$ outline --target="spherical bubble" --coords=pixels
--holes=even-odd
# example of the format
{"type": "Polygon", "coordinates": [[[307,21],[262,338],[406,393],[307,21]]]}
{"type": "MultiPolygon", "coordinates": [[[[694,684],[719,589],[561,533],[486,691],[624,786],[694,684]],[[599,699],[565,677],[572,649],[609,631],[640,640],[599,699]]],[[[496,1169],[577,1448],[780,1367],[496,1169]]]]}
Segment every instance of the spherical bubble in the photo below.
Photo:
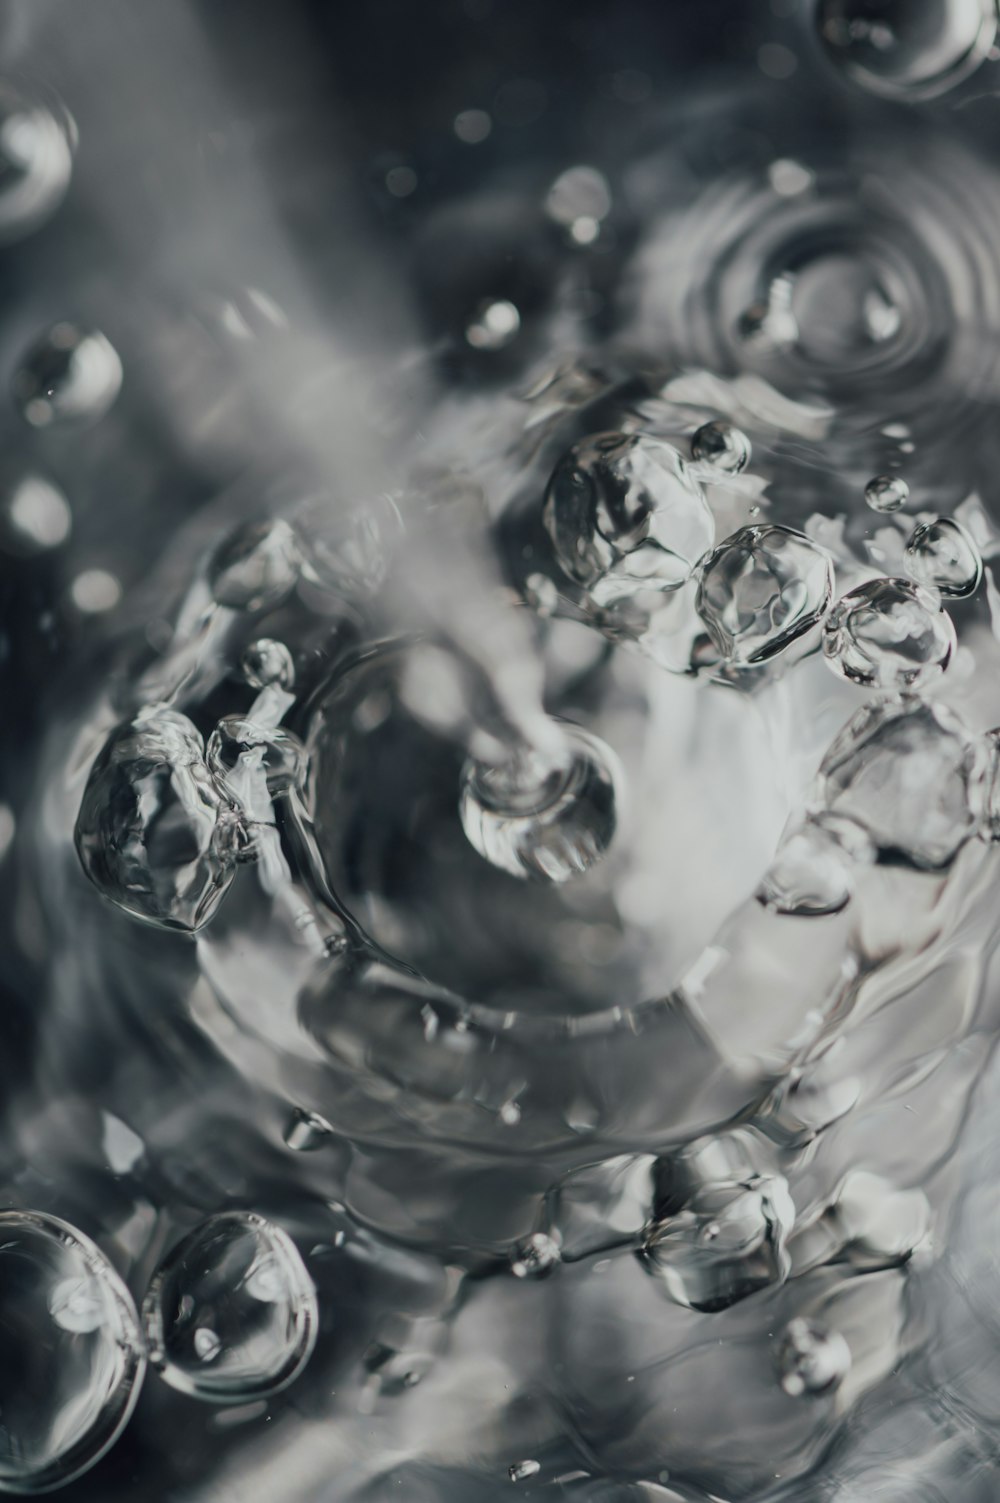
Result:
{"type": "Polygon", "coordinates": [[[520,331],[521,319],[519,309],[507,299],[486,300],[479,305],[466,325],[465,336],[469,345],[476,350],[491,352],[502,350],[512,343],[520,331]]]}
{"type": "Polygon", "coordinates": [[[5,551],[18,556],[31,556],[59,546],[69,536],[72,525],[72,516],[69,505],[62,493],[50,482],[37,475],[22,475],[11,488],[0,508],[0,530],[5,551]]]}
{"type": "Polygon", "coordinates": [[[682,586],[714,539],[714,522],[700,485],[688,471],[678,451],[669,444],[640,434],[606,433],[588,439],[571,449],[556,468],[547,489],[543,517],[561,568],[598,607],[610,605],[640,590],[672,591],[682,586]]]}
{"type": "Polygon", "coordinates": [[[925,870],[945,868],[978,825],[982,795],[981,782],[985,752],[973,743],[961,721],[943,706],[914,700],[871,703],[860,710],[834,740],[820,766],[820,780],[826,808],[858,824],[872,840],[883,859],[896,860],[925,870]]]}
{"type": "Polygon", "coordinates": [[[864,496],[866,503],[873,511],[884,514],[895,512],[904,506],[909,497],[909,487],[903,479],[897,476],[881,475],[872,478],[865,487],[864,496]]]}
{"type": "Polygon", "coordinates": [[[619,818],[621,772],[615,757],[598,739],[573,726],[566,726],[566,755],[555,766],[527,753],[496,766],[468,759],[462,773],[459,811],[464,833],[475,850],[490,863],[513,876],[561,883],[586,872],[605,854],[615,834],[619,818]]]}
{"type": "Polygon", "coordinates": [[[839,1387],[850,1370],[852,1354],[842,1334],[808,1320],[796,1317],[786,1326],[775,1349],[775,1366],[783,1389],[791,1397],[829,1393],[839,1387]]]}
{"type": "Polygon", "coordinates": [[[8,1211],[0,1213],[0,1326],[4,1361],[0,1370],[0,1492],[35,1493],[57,1487],[86,1471],[108,1450],[126,1423],[136,1401],[146,1367],[137,1320],[129,1293],[106,1258],[90,1240],[59,1219],[39,1213],[8,1211]]]}
{"type": "Polygon", "coordinates": [[[292,654],[284,643],[270,638],[260,638],[249,645],[242,655],[241,666],[244,677],[251,687],[259,689],[274,685],[286,690],[292,689],[295,679],[295,669],[292,654]]]}
{"type": "Polygon", "coordinates": [[[846,594],[830,612],[823,629],[823,652],[828,665],[837,673],[860,686],[900,690],[916,690],[935,680],[947,667],[957,644],[954,626],[935,593],[906,579],[882,578],[865,583],[846,594]]]}
{"type": "Polygon", "coordinates": [[[50,217],[61,202],[69,185],[72,167],[72,146],[68,122],[62,121],[47,106],[6,82],[0,84],[0,243],[11,243],[29,234],[50,217]]]}
{"type": "Polygon", "coordinates": [[[283,1230],[252,1212],[225,1212],[209,1217],[183,1239],[156,1271],[142,1306],[142,1317],[151,1361],[169,1385],[205,1402],[240,1405],[283,1389],[301,1373],[313,1350],[317,1336],[318,1312],[315,1289],[295,1245],[283,1230]]]}
{"type": "Polygon", "coordinates": [[[12,395],[26,422],[37,428],[66,423],[94,423],[112,407],[121,387],[123,372],[119,356],[105,336],[97,331],[84,331],[65,321],[53,326],[26,351],[12,380],[12,395]]]}
{"type": "Polygon", "coordinates": [[[833,61],[858,82],[876,94],[911,99],[930,98],[948,90],[978,67],[995,41],[997,26],[996,0],[820,0],[816,15],[821,40],[833,61]]]}
{"type": "Polygon", "coordinates": [[[510,1258],[511,1270],[515,1277],[522,1279],[541,1278],[552,1272],[560,1262],[560,1251],[558,1243],[546,1233],[536,1232],[518,1242],[512,1250],[510,1258]]]}
{"type": "Polygon", "coordinates": [[[301,553],[297,536],[288,523],[281,519],[242,524],[228,535],[216,549],[208,565],[208,576],[216,603],[231,609],[255,612],[271,609],[280,604],[297,584],[301,562],[301,553]]]}
{"type": "Polygon", "coordinates": [[[211,918],[233,875],[232,860],[218,839],[221,817],[230,807],[208,772],[200,733],[187,717],[156,704],[114,729],[90,771],[75,827],[75,845],[84,871],[106,897],[129,913],[163,927],[196,930],[211,918]]]}
{"type": "Polygon", "coordinates": [[[856,858],[869,856],[863,844],[851,850],[837,834],[816,821],[810,822],[784,840],[755,895],[761,905],[779,913],[802,916],[822,916],[840,912],[850,900],[853,888],[852,866],[856,858]]]}
{"type": "Polygon", "coordinates": [[[699,428],[692,438],[692,457],[697,461],[708,464],[724,474],[738,474],[745,470],[750,462],[752,451],[750,440],[739,428],[722,421],[712,421],[699,428]]]}
{"type": "Polygon", "coordinates": [[[736,666],[756,665],[773,657],[820,623],[829,607],[833,588],[833,566],[829,554],[805,535],[777,524],[744,527],[722,542],[702,565],[696,607],[719,653],[736,666]]]}
{"type": "Polygon", "coordinates": [[[950,518],[938,518],[931,522],[918,524],[907,543],[905,552],[906,568],[913,578],[949,597],[964,598],[974,593],[982,579],[983,563],[975,541],[962,525],[950,518]]]}

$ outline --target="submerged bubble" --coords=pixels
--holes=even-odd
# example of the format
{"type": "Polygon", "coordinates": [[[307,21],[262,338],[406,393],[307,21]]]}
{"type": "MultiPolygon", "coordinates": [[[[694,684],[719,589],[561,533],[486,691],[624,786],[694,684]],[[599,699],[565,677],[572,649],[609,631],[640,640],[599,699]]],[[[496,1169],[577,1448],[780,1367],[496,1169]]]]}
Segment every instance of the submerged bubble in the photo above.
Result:
{"type": "Polygon", "coordinates": [[[286,690],[291,689],[295,679],[294,661],[288,647],[282,642],[267,638],[260,638],[249,645],[242,655],[241,668],[246,681],[252,688],[261,689],[274,685],[286,690]]]}
{"type": "Polygon", "coordinates": [[[510,1465],[508,1469],[509,1479],[513,1482],[522,1482],[536,1475],[541,1471],[540,1463],[533,1459],[524,1459],[510,1465]]]}
{"type": "Polygon", "coordinates": [[[242,800],[248,796],[254,782],[264,779],[269,794],[283,793],[303,782],[306,771],[306,752],[299,738],[289,731],[261,724],[250,718],[231,716],[220,721],[208,742],[206,757],[209,768],[217,780],[231,790],[234,798],[242,800]]]}
{"type": "Polygon", "coordinates": [[[104,335],[97,331],[84,331],[66,321],[53,326],[26,351],[12,380],[12,393],[17,406],[28,423],[39,428],[58,423],[90,423],[99,420],[114,403],[122,384],[122,365],[117,353],[104,335]]]}
{"type": "Polygon", "coordinates": [[[62,493],[50,482],[35,475],[27,475],[20,480],[7,496],[2,512],[3,542],[6,551],[22,556],[36,554],[58,546],[65,541],[71,531],[72,517],[69,505],[62,493]]]}
{"type": "Polygon", "coordinates": [[[284,1142],[289,1149],[298,1152],[311,1152],[327,1143],[334,1134],[334,1130],[330,1123],[318,1113],[296,1108],[286,1126],[284,1133],[284,1142]]]}
{"type": "Polygon", "coordinates": [[[251,1212],[223,1212],[208,1218],[183,1239],[155,1273],[141,1311],[152,1364],[172,1387],[207,1402],[241,1404],[276,1392],[294,1381],[308,1361],[316,1341],[318,1314],[315,1290],[295,1245],[283,1230],[251,1212]]]}
{"type": "Polygon", "coordinates": [[[533,877],[558,884],[585,873],[605,854],[618,828],[621,774],[616,758],[603,743],[574,726],[565,726],[565,755],[555,764],[531,754],[519,754],[496,766],[469,758],[462,772],[459,808],[464,833],[476,851],[493,865],[517,878],[533,877]]]}
{"type": "Polygon", "coordinates": [[[58,1487],[87,1470],[111,1445],[130,1416],[146,1369],[136,1316],[128,1291],[99,1249],[63,1221],[38,1213],[7,1211],[0,1214],[0,1326],[4,1361],[0,1367],[0,1492],[35,1493],[58,1487]]]}
{"type": "Polygon", "coordinates": [[[913,690],[924,687],[946,670],[956,646],[955,628],[935,593],[905,579],[883,578],[870,581],[847,593],[830,612],[823,630],[823,650],[828,665],[842,676],[859,685],[884,689],[913,690]]]}
{"type": "Polygon", "coordinates": [[[883,859],[894,859],[928,870],[946,867],[978,825],[983,753],[975,746],[958,717],[941,705],[911,701],[878,701],[861,709],[835,739],[819,768],[825,807],[861,826],[877,847],[883,859]]]}
{"type": "Polygon", "coordinates": [[[72,143],[68,123],[62,121],[44,104],[4,81],[0,85],[0,243],[12,243],[30,233],[50,217],[64,197],[70,181],[72,168],[72,143]]]}
{"type": "Polygon", "coordinates": [[[850,900],[853,889],[853,867],[856,861],[871,859],[872,853],[859,829],[857,840],[850,841],[849,832],[836,832],[812,819],[784,840],[756,893],[758,903],[778,913],[803,916],[822,916],[841,912],[850,900]]]}
{"type": "Polygon", "coordinates": [[[550,1236],[541,1232],[536,1232],[519,1241],[512,1250],[510,1256],[511,1270],[515,1277],[522,1279],[542,1278],[552,1272],[560,1262],[560,1245],[550,1236]]]}
{"type": "Polygon", "coordinates": [[[560,567],[585,591],[596,606],[607,606],[640,590],[672,591],[682,586],[714,539],[714,522],[700,485],[690,474],[677,450],[663,441],[639,434],[607,433],[587,439],[570,450],[556,468],[547,488],[543,517],[560,567]]]}
{"type": "Polygon", "coordinates": [[[75,844],[84,871],[106,897],[130,914],[163,927],[196,930],[210,919],[233,875],[233,866],[218,838],[221,815],[231,807],[209,774],[200,733],[186,716],[154,704],[114,730],[91,769],[75,827],[75,844]]]}
{"type": "Polygon", "coordinates": [[[816,13],[820,37],[833,60],[866,88],[877,94],[913,99],[926,98],[942,93],[966,77],[984,60],[997,35],[997,14],[995,0],[821,0],[816,13]]]}
{"type": "Polygon", "coordinates": [[[781,525],[758,525],[742,528],[720,544],[702,565],[696,606],[718,651],[728,661],[739,666],[758,664],[772,658],[819,624],[829,607],[833,588],[833,569],[830,554],[803,534],[781,525]]]}
{"type": "Polygon", "coordinates": [[[518,308],[508,299],[486,300],[480,304],[466,325],[465,336],[469,345],[476,350],[494,352],[504,349],[516,338],[521,326],[521,318],[518,308]]]}
{"type": "Polygon", "coordinates": [[[745,470],[750,462],[752,451],[750,440],[740,429],[727,422],[710,421],[697,430],[692,439],[692,455],[695,460],[709,464],[724,474],[738,474],[745,470]]]}
{"type": "Polygon", "coordinates": [[[982,579],[983,565],[979,550],[974,540],[962,525],[950,518],[938,518],[934,521],[918,524],[906,545],[905,556],[907,571],[917,580],[952,598],[964,598],[974,593],[982,579]]]}
{"type": "Polygon", "coordinates": [[[909,485],[899,476],[880,475],[872,478],[865,487],[864,496],[866,503],[872,510],[883,514],[895,512],[904,506],[909,497],[909,485]]]}
{"type": "Polygon", "coordinates": [[[850,1370],[852,1353],[842,1335],[810,1320],[795,1318],[787,1325],[775,1349],[775,1364],[782,1387],[790,1397],[813,1396],[829,1393],[839,1387],[850,1370]]]}
{"type": "Polygon", "coordinates": [[[272,609],[280,604],[297,584],[301,562],[301,553],[297,536],[289,524],[281,519],[243,524],[232,531],[215,550],[208,567],[208,576],[216,603],[231,609],[256,612],[272,609]]]}

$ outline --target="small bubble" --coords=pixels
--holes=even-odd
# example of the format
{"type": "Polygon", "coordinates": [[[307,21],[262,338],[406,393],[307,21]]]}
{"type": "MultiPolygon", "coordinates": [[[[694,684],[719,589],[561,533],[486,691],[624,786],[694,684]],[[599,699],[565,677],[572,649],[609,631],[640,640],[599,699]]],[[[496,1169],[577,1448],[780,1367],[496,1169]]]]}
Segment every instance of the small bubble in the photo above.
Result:
{"type": "Polygon", "coordinates": [[[541,1469],[540,1464],[537,1460],[525,1459],[512,1464],[508,1469],[508,1475],[510,1480],[515,1483],[524,1481],[538,1474],[541,1469]]]}
{"type": "Polygon", "coordinates": [[[802,533],[779,525],[753,525],[740,529],[715,549],[702,565],[696,607],[719,653],[736,666],[756,665],[773,657],[822,622],[832,598],[833,570],[830,554],[802,533]]]}
{"type": "Polygon", "coordinates": [[[289,1149],[298,1152],[310,1152],[322,1147],[334,1135],[334,1129],[320,1114],[296,1107],[289,1120],[284,1131],[284,1142],[289,1149]]]}
{"type": "Polygon", "coordinates": [[[986,57],[996,38],[998,13],[992,0],[821,0],[815,14],[820,37],[831,59],[857,82],[876,94],[918,100],[941,94],[969,75],[986,57]]]}
{"type": "Polygon", "coordinates": [[[743,472],[750,462],[752,451],[750,440],[740,429],[724,421],[711,421],[698,429],[692,439],[692,457],[699,462],[706,463],[725,474],[738,474],[743,472]]]}
{"type": "Polygon", "coordinates": [[[802,164],[790,159],[777,159],[768,167],[768,176],[772,188],[780,197],[796,197],[809,190],[813,185],[815,180],[814,173],[802,164]]]}
{"type": "Polygon", "coordinates": [[[249,645],[242,654],[241,667],[246,682],[253,688],[260,689],[274,685],[289,691],[295,682],[295,669],[291,653],[285,644],[274,639],[260,638],[249,645]]]}
{"type": "Polygon", "coordinates": [[[122,384],[122,365],[117,353],[104,335],[96,331],[84,331],[66,322],[54,325],[25,352],[12,381],[12,392],[19,410],[30,425],[39,428],[58,423],[92,423],[101,418],[114,403],[122,384]]]}
{"type": "Polygon", "coordinates": [[[63,200],[71,178],[74,137],[71,120],[61,119],[39,100],[19,91],[7,82],[0,82],[0,243],[10,244],[31,233],[49,218],[63,200]]]}
{"type": "Polygon", "coordinates": [[[560,1251],[558,1243],[544,1233],[536,1232],[519,1241],[512,1250],[510,1256],[511,1270],[515,1277],[522,1279],[533,1279],[545,1277],[557,1267],[560,1261],[560,1251]]]}
{"type": "Polygon", "coordinates": [[[7,551],[23,556],[40,553],[60,545],[70,534],[72,522],[70,507],[62,493],[51,483],[37,476],[27,475],[17,484],[7,499],[4,516],[7,551]]]}
{"type": "Polygon", "coordinates": [[[968,531],[953,519],[939,517],[934,521],[918,524],[905,546],[905,566],[913,578],[951,598],[964,598],[974,593],[982,579],[983,565],[978,547],[968,531]]]}
{"type": "Polygon", "coordinates": [[[111,610],[120,602],[122,591],[119,581],[110,572],[96,568],[83,571],[74,579],[70,588],[70,596],[77,609],[86,614],[100,614],[111,610]]]}
{"type": "Polygon", "coordinates": [[[487,139],[492,129],[492,119],[486,111],[479,109],[471,109],[460,112],[455,118],[453,125],[454,131],[459,140],[470,145],[478,144],[487,139]]]}
{"type": "Polygon", "coordinates": [[[909,488],[905,480],[897,476],[880,475],[871,479],[865,487],[864,498],[868,506],[877,513],[892,513],[904,506],[909,497],[909,488]]]}
{"type": "Polygon", "coordinates": [[[493,352],[506,348],[516,337],[521,327],[520,315],[516,306],[508,300],[486,300],[479,306],[466,326],[465,337],[471,347],[478,350],[493,352]]]}
{"type": "Polygon", "coordinates": [[[895,690],[917,690],[935,679],[947,668],[956,647],[955,629],[935,592],[905,579],[881,578],[863,584],[842,597],[827,617],[823,634],[823,652],[828,665],[843,677],[861,686],[895,690]]]}
{"type": "MultiPolygon", "coordinates": [[[[853,885],[851,854],[834,834],[817,823],[810,822],[783,841],[756,894],[757,902],[778,913],[799,916],[823,916],[841,912],[850,901],[853,885]]],[[[869,847],[865,847],[865,855],[873,855],[869,847]]]]}
{"type": "Polygon", "coordinates": [[[570,230],[582,218],[599,224],[609,214],[612,204],[610,188],[604,175],[593,166],[582,165],[568,168],[555,180],[546,197],[545,205],[549,218],[570,230]]]}
{"type": "Polygon", "coordinates": [[[796,1318],[787,1325],[775,1349],[775,1365],[782,1388],[790,1397],[815,1396],[832,1392],[841,1385],[851,1366],[851,1353],[846,1341],[841,1334],[809,1320],[796,1318]]]}
{"type": "Polygon", "coordinates": [[[198,1359],[203,1362],[210,1362],[218,1356],[222,1348],[222,1343],[218,1335],[212,1330],[206,1327],[200,1327],[194,1332],[193,1342],[195,1353],[198,1359]]]}
{"type": "Polygon", "coordinates": [[[385,176],[385,182],[387,190],[393,197],[402,199],[411,196],[415,191],[418,185],[418,178],[416,173],[410,166],[397,166],[390,169],[385,176]]]}

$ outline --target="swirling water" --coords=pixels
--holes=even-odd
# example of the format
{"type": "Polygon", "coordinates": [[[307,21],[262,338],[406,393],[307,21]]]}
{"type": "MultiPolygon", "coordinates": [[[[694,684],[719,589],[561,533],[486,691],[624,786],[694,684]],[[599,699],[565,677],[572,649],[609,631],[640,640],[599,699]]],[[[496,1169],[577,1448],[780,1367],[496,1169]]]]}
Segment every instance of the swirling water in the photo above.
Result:
{"type": "MultiPolygon", "coordinates": [[[[998,243],[991,4],[752,4],[731,36],[685,5],[666,23],[676,51],[651,74],[582,19],[577,91],[602,129],[557,100],[556,82],[501,59],[487,109],[468,97],[399,152],[361,164],[378,182],[369,211],[336,195],[356,164],[311,93],[310,50],[291,21],[253,15],[296,144],[274,167],[253,58],[235,57],[253,131],[206,60],[190,84],[219,132],[169,102],[159,72],[213,57],[201,12],[144,18],[144,60],[108,43],[117,12],[99,0],[94,42],[25,31],[68,103],[3,104],[2,151],[0,229],[44,247],[59,278],[11,319],[3,548],[11,563],[11,659],[30,690],[0,827],[10,964],[4,1143],[8,1311],[0,1338],[0,1490],[63,1486],[100,1499],[481,1500],[524,1494],[666,1503],[993,1499],[998,1407],[994,1176],[1000,600],[994,578],[998,243]],[[123,144],[121,78],[165,111],[123,144]],[[190,134],[218,156],[211,211],[191,186],[190,134]],[[94,221],[117,274],[78,271],[94,221]]],[[[490,32],[489,6],[466,6],[466,20],[490,32]]]]}

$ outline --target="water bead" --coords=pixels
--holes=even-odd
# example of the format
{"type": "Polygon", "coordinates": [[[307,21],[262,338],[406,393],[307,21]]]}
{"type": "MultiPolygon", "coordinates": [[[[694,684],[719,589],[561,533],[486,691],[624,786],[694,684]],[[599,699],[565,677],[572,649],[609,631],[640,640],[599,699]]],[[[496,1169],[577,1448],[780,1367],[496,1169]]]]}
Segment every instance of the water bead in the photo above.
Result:
{"type": "Polygon", "coordinates": [[[906,568],[913,578],[951,598],[964,598],[974,593],[982,578],[983,564],[976,542],[961,524],[949,518],[938,518],[933,521],[919,524],[912,533],[905,550],[906,568]]]}
{"type": "Polygon", "coordinates": [[[208,576],[215,600],[220,605],[236,610],[255,612],[272,609],[281,603],[297,584],[301,563],[301,553],[297,536],[289,524],[281,519],[243,524],[228,535],[216,549],[209,563],[208,576]]]}
{"type": "Polygon", "coordinates": [[[782,1388],[791,1397],[823,1395],[836,1390],[850,1371],[851,1353],[846,1341],[840,1333],[803,1318],[795,1318],[787,1325],[775,1349],[775,1365],[782,1388]]]}
{"type": "Polygon", "coordinates": [[[983,60],[995,40],[997,25],[996,0],[820,0],[816,15],[820,37],[829,55],[846,73],[875,94],[920,100],[942,93],[970,74],[983,60]]]}
{"type": "Polygon", "coordinates": [[[201,735],[188,718],[159,704],[146,708],[114,730],[93,765],[83,795],[75,829],[76,848],[85,873],[107,898],[130,914],[166,928],[197,930],[212,916],[232,877],[234,868],[225,843],[218,838],[223,814],[234,811],[208,770],[201,735]]]}
{"type": "Polygon", "coordinates": [[[881,514],[893,513],[903,507],[909,498],[909,485],[899,476],[880,475],[872,478],[865,487],[864,498],[870,509],[881,514]]]}
{"type": "Polygon", "coordinates": [[[559,1244],[550,1236],[540,1231],[526,1237],[516,1244],[510,1255],[511,1272],[519,1279],[535,1279],[547,1276],[558,1266],[561,1257],[559,1244]]]}
{"type": "Polygon", "coordinates": [[[938,677],[946,669],[957,646],[955,630],[936,593],[902,578],[881,578],[867,582],[848,593],[832,609],[823,628],[823,652],[828,665],[841,676],[861,686],[893,690],[919,690],[938,677]]]}
{"type": "Polygon", "coordinates": [[[616,832],[619,818],[621,774],[616,758],[603,743],[574,726],[565,726],[565,754],[554,764],[527,753],[513,756],[505,763],[489,764],[469,758],[462,772],[459,807],[463,830],[474,849],[494,866],[518,878],[532,877],[558,884],[585,873],[605,854],[616,832]]]}
{"type": "Polygon", "coordinates": [[[703,492],[676,449],[668,443],[639,434],[605,433],[587,439],[570,450],[555,468],[547,492],[542,516],[560,566],[597,607],[607,606],[640,590],[672,591],[682,586],[714,539],[714,522],[703,492]]]}
{"type": "Polygon", "coordinates": [[[4,1360],[0,1369],[0,1492],[35,1493],[58,1487],[83,1473],[108,1450],[126,1423],[137,1399],[146,1367],[136,1314],[127,1289],[100,1250],[83,1235],[58,1218],[39,1213],[8,1211],[0,1213],[0,1325],[4,1360]]]}
{"type": "Polygon", "coordinates": [[[61,202],[69,185],[72,169],[72,146],[68,122],[59,121],[54,111],[4,80],[0,85],[0,243],[8,244],[23,238],[50,217],[61,202]]]}
{"type": "Polygon", "coordinates": [[[737,667],[758,664],[772,658],[819,624],[829,607],[833,588],[833,569],[830,554],[803,534],[781,525],[755,525],[742,528],[720,544],[702,565],[696,607],[719,653],[737,667]]]}
{"type": "Polygon", "coordinates": [[[121,388],[123,371],[120,359],[107,338],[100,332],[82,330],[66,321],[53,326],[26,351],[13,377],[12,392],[16,404],[28,424],[37,428],[60,424],[96,422],[111,408],[121,388]]]}
{"type": "Polygon", "coordinates": [[[286,690],[292,689],[295,679],[295,670],[292,655],[285,643],[267,638],[260,638],[249,645],[242,655],[241,668],[246,681],[252,688],[261,689],[274,685],[286,690]]]}
{"type": "Polygon", "coordinates": [[[738,474],[743,472],[750,462],[752,451],[750,440],[741,430],[724,421],[710,421],[697,430],[692,439],[692,457],[697,461],[710,465],[722,474],[738,474]]]}
{"type": "Polygon", "coordinates": [[[250,1212],[224,1212],[210,1217],[187,1235],[173,1250],[154,1275],[141,1310],[151,1362],[170,1386],[205,1402],[240,1405],[273,1394],[293,1382],[308,1361],[317,1339],[318,1313],[315,1289],[295,1245],[283,1230],[250,1212]]]}

